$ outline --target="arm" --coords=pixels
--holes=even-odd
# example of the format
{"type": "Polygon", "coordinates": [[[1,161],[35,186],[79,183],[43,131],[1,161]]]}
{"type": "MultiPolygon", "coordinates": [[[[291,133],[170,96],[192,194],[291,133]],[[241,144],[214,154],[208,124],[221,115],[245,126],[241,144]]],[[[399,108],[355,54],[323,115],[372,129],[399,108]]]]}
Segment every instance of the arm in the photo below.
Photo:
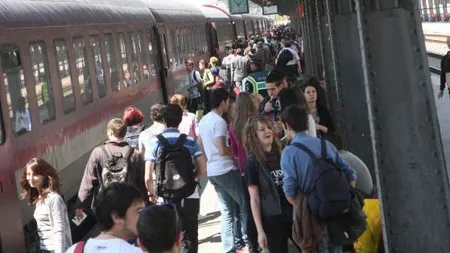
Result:
{"type": "Polygon", "coordinates": [[[77,209],[83,209],[88,207],[86,201],[92,200],[93,196],[94,188],[94,182],[98,182],[100,188],[101,183],[99,178],[97,178],[97,173],[101,168],[100,164],[96,157],[95,152],[97,152],[97,148],[93,150],[85,168],[83,176],[78,193],[77,201],[75,207],[77,209]]]}
{"type": "Polygon", "coordinates": [[[283,189],[285,193],[287,199],[293,206],[295,202],[295,198],[297,194],[297,190],[299,189],[298,182],[298,174],[296,170],[299,169],[294,160],[295,156],[294,150],[290,150],[295,147],[287,147],[282,153],[281,160],[280,164],[284,174],[283,185],[283,189]]]}
{"type": "Polygon", "coordinates": [[[153,172],[155,164],[155,163],[150,161],[146,161],[145,164],[145,184],[149,195],[153,195],[154,194],[153,183],[153,172]]]}
{"type": "Polygon", "coordinates": [[[227,157],[232,157],[233,159],[233,155],[230,148],[226,146],[226,140],[225,136],[219,136],[221,137],[216,137],[216,141],[218,145],[219,154],[222,156],[227,157]]]}
{"type": "Polygon", "coordinates": [[[71,228],[66,226],[66,220],[68,220],[66,207],[64,202],[60,196],[52,198],[49,204],[52,226],[53,238],[54,246],[54,253],[63,253],[71,246],[65,244],[65,232],[71,228]]]}
{"type": "Polygon", "coordinates": [[[326,141],[327,149],[334,153],[335,153],[335,163],[343,170],[348,182],[354,187],[356,187],[356,184],[357,176],[355,172],[350,166],[344,159],[337,150],[334,145],[333,146],[330,142],[326,141]]]}
{"type": "Polygon", "coordinates": [[[196,174],[196,178],[200,178],[207,175],[206,170],[206,160],[204,156],[203,155],[199,155],[201,156],[196,157],[194,161],[197,169],[196,174]]]}

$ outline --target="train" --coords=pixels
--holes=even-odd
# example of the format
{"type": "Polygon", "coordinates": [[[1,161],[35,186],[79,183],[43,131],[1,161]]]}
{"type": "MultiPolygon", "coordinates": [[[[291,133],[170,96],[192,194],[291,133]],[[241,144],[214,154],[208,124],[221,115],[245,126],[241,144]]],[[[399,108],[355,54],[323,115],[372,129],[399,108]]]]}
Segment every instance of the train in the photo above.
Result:
{"type": "Polygon", "coordinates": [[[206,4],[193,4],[189,1],[173,0],[78,0],[74,1],[56,0],[0,0],[0,123],[0,253],[27,252],[28,236],[33,234],[33,208],[20,199],[20,181],[24,166],[31,157],[41,157],[54,166],[59,172],[64,198],[68,205],[69,215],[73,213],[73,201],[76,197],[86,162],[92,149],[106,140],[105,126],[108,120],[114,117],[120,117],[125,106],[132,105],[139,107],[149,120],[149,107],[155,103],[168,101],[168,97],[175,93],[187,94],[188,76],[185,70],[185,61],[189,59],[196,61],[215,55],[222,56],[225,52],[225,47],[237,39],[246,39],[267,29],[274,24],[272,20],[264,16],[244,15],[231,15],[219,7],[206,4]]]}

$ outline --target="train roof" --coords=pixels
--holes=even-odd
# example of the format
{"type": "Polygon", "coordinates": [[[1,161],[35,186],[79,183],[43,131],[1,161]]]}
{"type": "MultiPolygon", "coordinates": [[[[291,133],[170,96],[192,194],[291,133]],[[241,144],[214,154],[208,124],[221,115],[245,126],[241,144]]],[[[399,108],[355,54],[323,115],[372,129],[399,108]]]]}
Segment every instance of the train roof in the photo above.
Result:
{"type": "Polygon", "coordinates": [[[35,27],[60,26],[111,23],[140,22],[140,21],[155,22],[154,18],[147,6],[140,0],[0,0],[0,29],[27,28],[35,27]]]}
{"type": "Polygon", "coordinates": [[[221,8],[216,6],[210,5],[205,4],[200,6],[199,7],[203,14],[208,20],[217,21],[230,21],[231,19],[231,15],[221,8]]]}
{"type": "Polygon", "coordinates": [[[175,23],[184,23],[188,22],[193,23],[204,22],[206,23],[207,19],[199,8],[188,0],[143,0],[148,4],[151,11],[155,18],[158,23],[168,23],[166,24],[175,23]]]}

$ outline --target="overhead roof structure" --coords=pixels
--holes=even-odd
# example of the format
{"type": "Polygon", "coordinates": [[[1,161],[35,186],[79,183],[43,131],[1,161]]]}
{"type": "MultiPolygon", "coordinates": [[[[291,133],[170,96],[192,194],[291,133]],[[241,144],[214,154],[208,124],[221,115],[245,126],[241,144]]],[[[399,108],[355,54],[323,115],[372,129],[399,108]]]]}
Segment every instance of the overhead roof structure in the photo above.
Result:
{"type": "Polygon", "coordinates": [[[199,8],[203,14],[207,19],[216,20],[223,20],[227,21],[231,20],[231,16],[224,10],[219,7],[213,5],[203,4],[205,5],[200,5],[199,8]]]}
{"type": "Polygon", "coordinates": [[[207,20],[201,10],[194,4],[187,0],[184,1],[180,0],[160,0],[156,1],[152,0],[144,0],[149,6],[155,18],[158,23],[163,22],[168,24],[182,21],[187,22],[202,22],[207,20]]]}

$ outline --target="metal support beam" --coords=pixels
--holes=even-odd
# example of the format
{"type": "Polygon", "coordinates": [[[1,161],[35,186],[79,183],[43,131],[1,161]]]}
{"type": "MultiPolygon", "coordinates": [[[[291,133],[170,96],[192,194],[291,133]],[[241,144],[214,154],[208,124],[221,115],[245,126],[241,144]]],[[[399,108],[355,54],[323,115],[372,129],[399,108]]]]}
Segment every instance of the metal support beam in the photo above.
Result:
{"type": "Polygon", "coordinates": [[[377,183],[378,184],[383,216],[383,234],[387,252],[411,253],[434,252],[449,252],[450,240],[449,188],[439,127],[426,55],[422,28],[419,19],[417,1],[411,0],[398,1],[394,0],[378,0],[376,6],[366,5],[370,1],[355,0],[363,70],[363,78],[368,107],[368,112],[377,183]]]}

